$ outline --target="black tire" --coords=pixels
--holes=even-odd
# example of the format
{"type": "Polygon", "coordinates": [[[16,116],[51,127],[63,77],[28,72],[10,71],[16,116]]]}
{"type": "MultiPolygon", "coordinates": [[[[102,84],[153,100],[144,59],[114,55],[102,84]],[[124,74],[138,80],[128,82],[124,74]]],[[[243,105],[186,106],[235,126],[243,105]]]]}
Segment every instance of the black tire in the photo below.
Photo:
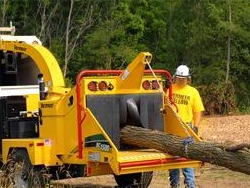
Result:
{"type": "Polygon", "coordinates": [[[118,186],[122,188],[147,188],[150,184],[153,176],[153,172],[144,172],[142,173],[125,174],[123,175],[114,175],[114,177],[118,186]]]}
{"type": "Polygon", "coordinates": [[[21,188],[19,187],[28,188],[35,188],[33,187],[40,188],[44,188],[49,182],[49,177],[50,176],[46,175],[46,171],[44,167],[42,166],[33,166],[30,161],[27,151],[24,149],[16,149],[14,150],[13,150],[10,156],[10,158],[4,169],[6,173],[11,178],[12,182],[14,188],[21,188]]]}

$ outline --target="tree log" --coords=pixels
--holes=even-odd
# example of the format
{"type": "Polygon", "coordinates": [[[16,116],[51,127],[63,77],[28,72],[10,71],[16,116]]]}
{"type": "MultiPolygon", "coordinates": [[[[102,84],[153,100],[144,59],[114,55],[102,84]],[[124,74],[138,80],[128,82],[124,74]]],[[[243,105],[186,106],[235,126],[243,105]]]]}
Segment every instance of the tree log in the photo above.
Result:
{"type": "Polygon", "coordinates": [[[150,148],[165,152],[174,156],[178,156],[201,161],[216,165],[225,167],[231,170],[236,171],[250,175],[250,157],[249,144],[245,144],[225,146],[225,145],[217,143],[211,143],[204,141],[192,141],[192,137],[185,138],[174,135],[164,133],[160,131],[148,129],[140,127],[130,126],[125,126],[121,131],[121,142],[125,144],[136,146],[142,148],[150,148]]]}

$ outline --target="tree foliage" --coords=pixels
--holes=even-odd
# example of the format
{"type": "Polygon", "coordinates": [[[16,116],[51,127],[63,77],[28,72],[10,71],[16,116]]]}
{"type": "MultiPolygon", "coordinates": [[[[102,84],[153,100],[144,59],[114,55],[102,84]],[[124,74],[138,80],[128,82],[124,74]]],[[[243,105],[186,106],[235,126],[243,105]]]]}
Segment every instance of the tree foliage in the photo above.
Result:
{"type": "Polygon", "coordinates": [[[250,2],[246,0],[222,0],[218,1],[200,0],[165,1],[159,0],[87,0],[83,1],[75,0],[62,1],[58,0],[0,0],[0,20],[1,26],[8,26],[10,21],[17,27],[16,35],[37,35],[42,41],[56,56],[67,79],[74,80],[77,73],[82,69],[122,69],[141,51],[150,51],[153,55],[152,67],[159,69],[167,69],[173,73],[179,64],[187,64],[191,69],[193,84],[203,89],[201,92],[207,108],[211,108],[212,103],[220,104],[220,96],[230,104],[235,100],[234,108],[249,109],[250,103],[250,84],[248,84],[250,76],[250,47],[250,2]],[[227,87],[231,97],[228,97],[224,91],[227,87]]]}

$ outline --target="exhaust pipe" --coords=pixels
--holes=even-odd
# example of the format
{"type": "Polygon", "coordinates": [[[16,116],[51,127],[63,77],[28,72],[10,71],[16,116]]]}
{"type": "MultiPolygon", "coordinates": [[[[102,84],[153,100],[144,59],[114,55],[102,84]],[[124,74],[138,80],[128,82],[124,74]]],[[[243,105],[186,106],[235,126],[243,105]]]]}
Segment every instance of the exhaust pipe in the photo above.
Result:
{"type": "Polygon", "coordinates": [[[45,100],[46,98],[46,94],[45,83],[43,78],[43,74],[39,74],[38,77],[39,92],[40,100],[45,100]]]}

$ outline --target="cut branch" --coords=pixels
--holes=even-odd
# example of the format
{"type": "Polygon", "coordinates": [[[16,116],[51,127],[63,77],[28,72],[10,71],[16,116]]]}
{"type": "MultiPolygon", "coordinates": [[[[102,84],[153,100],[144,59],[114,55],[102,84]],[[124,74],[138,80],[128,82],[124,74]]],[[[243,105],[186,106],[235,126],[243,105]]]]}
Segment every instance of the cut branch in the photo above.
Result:
{"type": "Polygon", "coordinates": [[[242,143],[240,144],[231,145],[224,148],[226,149],[224,150],[228,151],[232,151],[237,152],[235,151],[243,150],[248,151],[246,150],[250,149],[250,144],[242,143]]]}
{"type": "Polygon", "coordinates": [[[198,160],[212,164],[225,167],[229,169],[247,174],[250,174],[250,152],[245,148],[249,148],[249,144],[243,144],[232,146],[223,146],[222,144],[205,142],[206,141],[195,141],[186,145],[187,138],[180,137],[175,135],[167,134],[163,132],[139,127],[131,126],[125,126],[121,131],[121,139],[122,143],[140,147],[143,148],[149,148],[156,149],[160,151],[165,152],[174,156],[184,157],[195,160],[198,160]]]}

